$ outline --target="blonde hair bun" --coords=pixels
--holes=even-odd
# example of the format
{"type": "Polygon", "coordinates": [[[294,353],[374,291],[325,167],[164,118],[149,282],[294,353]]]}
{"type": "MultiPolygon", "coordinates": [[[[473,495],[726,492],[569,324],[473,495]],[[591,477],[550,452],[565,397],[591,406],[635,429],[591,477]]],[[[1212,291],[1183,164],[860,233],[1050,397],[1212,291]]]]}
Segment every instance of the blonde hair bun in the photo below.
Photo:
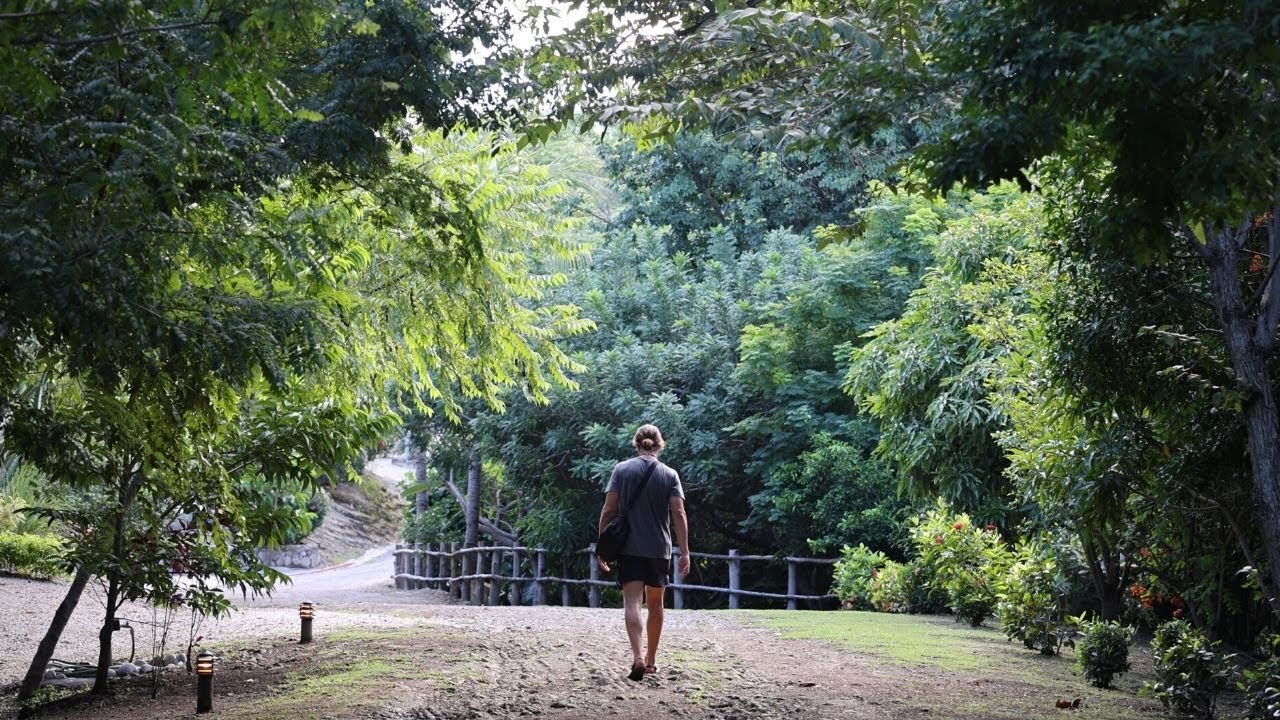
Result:
{"type": "Polygon", "coordinates": [[[662,450],[665,444],[661,432],[655,425],[650,424],[646,424],[639,427],[634,434],[632,442],[633,446],[638,450],[642,450],[648,452],[658,452],[662,450]]]}

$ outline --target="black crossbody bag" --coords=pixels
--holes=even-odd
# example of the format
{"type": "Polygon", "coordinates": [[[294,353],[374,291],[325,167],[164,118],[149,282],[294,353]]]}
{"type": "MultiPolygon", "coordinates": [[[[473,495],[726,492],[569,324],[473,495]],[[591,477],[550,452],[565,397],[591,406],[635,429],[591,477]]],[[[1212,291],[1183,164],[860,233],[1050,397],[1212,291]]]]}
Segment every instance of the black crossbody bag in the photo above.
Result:
{"type": "Polygon", "coordinates": [[[653,470],[660,463],[655,459],[646,469],[638,486],[631,496],[630,500],[623,506],[619,510],[600,533],[596,545],[596,555],[606,562],[612,562],[616,560],[626,542],[630,530],[627,514],[631,506],[638,498],[646,485],[653,470]]]}

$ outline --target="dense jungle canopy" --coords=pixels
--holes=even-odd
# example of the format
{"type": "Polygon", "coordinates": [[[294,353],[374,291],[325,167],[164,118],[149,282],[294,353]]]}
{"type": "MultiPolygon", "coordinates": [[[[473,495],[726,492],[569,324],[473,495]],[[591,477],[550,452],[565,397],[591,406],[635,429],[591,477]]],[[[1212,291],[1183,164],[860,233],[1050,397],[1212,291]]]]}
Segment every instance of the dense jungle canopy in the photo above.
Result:
{"type": "Polygon", "coordinates": [[[903,0],[632,3],[614,0],[522,7],[496,2],[173,1],[6,4],[0,18],[0,511],[0,532],[57,535],[70,612],[87,582],[105,587],[103,657],[110,661],[112,613],[127,599],[179,603],[215,615],[228,607],[218,585],[263,592],[280,579],[253,551],[307,531],[306,497],[352,469],[379,443],[407,439],[422,459],[406,535],[410,540],[521,543],[568,553],[591,542],[605,480],[639,423],[658,423],[687,492],[695,550],[835,556],[859,545],[893,563],[919,561],[918,531],[939,506],[1052,559],[1064,608],[1148,623],[1173,615],[1245,649],[1280,619],[1280,415],[1277,410],[1280,225],[1280,7],[1276,2],[903,0]]]}

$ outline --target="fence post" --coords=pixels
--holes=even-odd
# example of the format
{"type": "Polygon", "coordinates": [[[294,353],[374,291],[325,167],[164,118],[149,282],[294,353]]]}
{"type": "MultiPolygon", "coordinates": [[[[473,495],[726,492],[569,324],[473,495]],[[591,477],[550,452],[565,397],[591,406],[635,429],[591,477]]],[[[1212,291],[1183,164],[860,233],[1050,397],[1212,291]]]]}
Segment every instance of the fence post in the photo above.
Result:
{"type": "Polygon", "coordinates": [[[562,607],[567,607],[571,605],[570,594],[571,588],[570,583],[565,581],[569,578],[568,571],[568,562],[562,557],[560,561],[558,571],[560,595],[560,602],[562,607]]]}
{"type": "Polygon", "coordinates": [[[739,558],[739,550],[735,549],[728,550],[729,560],[728,574],[729,584],[729,608],[736,610],[740,608],[740,598],[739,594],[740,586],[740,579],[741,561],[739,558]]]}
{"type": "MultiPolygon", "coordinates": [[[[468,583],[469,587],[469,600],[471,605],[481,605],[483,602],[483,580],[479,579],[473,579],[468,583]]],[[[484,565],[485,558],[484,553],[476,551],[474,546],[470,555],[470,566],[472,575],[479,575],[484,573],[484,565]]]]}
{"type": "Polygon", "coordinates": [[[520,605],[522,598],[521,567],[521,560],[519,550],[513,547],[510,553],[512,565],[512,570],[511,593],[509,599],[510,606],[516,606],[520,605]]]}
{"type": "Polygon", "coordinates": [[[797,610],[797,605],[795,597],[797,593],[797,564],[789,558],[787,559],[788,567],[787,610],[797,610]]]}
{"type": "MultiPolygon", "coordinates": [[[[595,581],[599,581],[599,568],[595,554],[596,544],[592,542],[589,546],[589,576],[590,580],[595,581]]],[[[600,603],[600,594],[599,587],[593,582],[588,586],[588,603],[590,608],[598,608],[600,603]]]]}
{"type": "Polygon", "coordinates": [[[545,578],[546,564],[546,551],[540,548],[536,552],[535,579],[535,590],[534,605],[543,605],[547,604],[546,582],[545,578]]]}
{"type": "Polygon", "coordinates": [[[415,576],[415,579],[410,582],[410,587],[416,590],[425,588],[425,582],[416,578],[420,577],[424,575],[423,568],[423,561],[424,557],[422,553],[423,545],[416,542],[413,546],[413,554],[411,557],[411,574],[415,576]]]}
{"type": "Polygon", "coordinates": [[[673,609],[684,609],[683,589],[681,589],[684,579],[679,568],[680,565],[679,560],[683,552],[683,548],[673,548],[671,562],[672,560],[673,586],[673,609]]]}
{"type": "Polygon", "coordinates": [[[434,575],[435,581],[429,586],[433,589],[443,591],[447,588],[445,578],[447,577],[448,569],[445,558],[442,556],[446,548],[445,543],[441,542],[427,547],[437,554],[430,556],[430,561],[435,570],[434,575]]]}
{"type": "Polygon", "coordinates": [[[432,546],[429,542],[425,547],[422,556],[422,575],[424,576],[423,585],[424,588],[431,588],[433,585],[434,570],[433,566],[434,562],[434,558],[431,554],[432,550],[432,546]]]}
{"type": "Polygon", "coordinates": [[[450,594],[453,599],[458,600],[462,598],[462,583],[457,580],[462,574],[462,561],[458,553],[459,547],[459,543],[455,542],[451,542],[449,559],[450,565],[450,594]]]}
{"type": "Polygon", "coordinates": [[[397,552],[403,548],[402,544],[396,543],[395,548],[394,560],[393,564],[394,586],[397,590],[405,589],[403,585],[404,581],[400,576],[402,572],[403,555],[397,552]]]}
{"type": "Polygon", "coordinates": [[[489,606],[498,606],[500,599],[501,581],[500,577],[502,573],[501,566],[501,551],[496,549],[492,551],[490,558],[490,573],[495,576],[490,581],[489,606]]]}
{"type": "Polygon", "coordinates": [[[430,554],[435,550],[435,543],[426,543],[422,548],[422,577],[427,578],[421,582],[423,588],[435,589],[435,556],[430,554]]]}

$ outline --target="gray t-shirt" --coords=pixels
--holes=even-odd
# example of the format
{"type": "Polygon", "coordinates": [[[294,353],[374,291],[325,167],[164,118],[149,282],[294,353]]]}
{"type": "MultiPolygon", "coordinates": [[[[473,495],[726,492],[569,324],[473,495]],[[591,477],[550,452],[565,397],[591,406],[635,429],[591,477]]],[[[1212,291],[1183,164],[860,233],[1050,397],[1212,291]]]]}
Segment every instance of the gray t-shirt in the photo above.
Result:
{"type": "Polygon", "coordinates": [[[635,500],[628,513],[630,532],[620,554],[640,557],[670,559],[672,550],[669,503],[671,497],[685,498],[678,474],[671,468],[657,461],[639,456],[616,464],[611,475],[605,492],[619,492],[619,513],[635,491],[649,463],[658,462],[639,497],[635,500]]]}

